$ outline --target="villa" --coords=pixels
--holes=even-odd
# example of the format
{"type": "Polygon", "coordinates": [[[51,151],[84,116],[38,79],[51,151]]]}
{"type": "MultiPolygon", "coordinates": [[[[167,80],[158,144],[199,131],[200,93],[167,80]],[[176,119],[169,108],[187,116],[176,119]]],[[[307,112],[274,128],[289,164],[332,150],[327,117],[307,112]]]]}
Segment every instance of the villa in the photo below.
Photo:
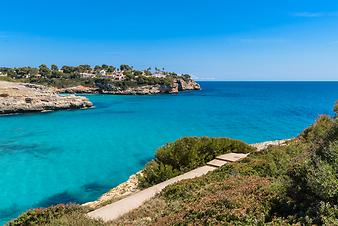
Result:
{"type": "Polygon", "coordinates": [[[91,73],[79,73],[82,78],[92,78],[96,76],[95,74],[91,73]]]}
{"type": "Polygon", "coordinates": [[[101,76],[106,76],[107,74],[106,70],[101,70],[97,72],[96,75],[101,76]]]}
{"type": "Polygon", "coordinates": [[[165,74],[161,73],[155,73],[151,75],[158,78],[164,78],[167,76],[165,74]]]}

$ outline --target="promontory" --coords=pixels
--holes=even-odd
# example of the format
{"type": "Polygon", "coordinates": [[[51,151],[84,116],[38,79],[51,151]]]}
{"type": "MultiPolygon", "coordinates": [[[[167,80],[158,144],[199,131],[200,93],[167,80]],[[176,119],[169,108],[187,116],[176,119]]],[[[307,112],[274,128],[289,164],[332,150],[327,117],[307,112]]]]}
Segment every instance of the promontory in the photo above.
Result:
{"type": "Polygon", "coordinates": [[[87,98],[73,95],[62,96],[58,95],[55,89],[40,85],[25,83],[17,83],[4,81],[0,81],[0,114],[11,114],[15,113],[36,112],[50,111],[54,110],[71,109],[83,109],[88,108],[94,106],[87,98]]]}
{"type": "Polygon", "coordinates": [[[155,68],[155,70],[148,69],[142,70],[137,70],[128,65],[120,65],[120,67],[115,67],[111,65],[97,65],[94,67],[87,65],[69,66],[65,65],[60,68],[56,65],[47,66],[43,64],[36,68],[29,67],[11,68],[0,67],[0,80],[36,84],[57,88],[56,91],[60,93],[96,93],[105,94],[128,95],[169,94],[173,94],[189,90],[201,90],[200,85],[188,74],[179,74],[172,72],[164,71],[164,69],[155,68]]]}

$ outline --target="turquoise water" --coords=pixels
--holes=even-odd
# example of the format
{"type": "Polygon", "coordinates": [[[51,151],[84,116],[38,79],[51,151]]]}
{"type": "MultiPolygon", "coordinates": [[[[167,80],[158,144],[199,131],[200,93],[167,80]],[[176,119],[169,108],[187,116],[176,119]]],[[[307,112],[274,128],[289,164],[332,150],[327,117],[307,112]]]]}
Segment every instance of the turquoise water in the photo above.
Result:
{"type": "Polygon", "coordinates": [[[87,95],[97,108],[88,110],[66,111],[0,117],[0,224],[11,219],[30,207],[43,207],[58,203],[69,202],[84,202],[94,200],[110,188],[126,180],[128,176],[143,168],[144,164],[152,158],[157,147],[183,136],[220,136],[231,137],[251,143],[269,140],[288,138],[296,135],[315,120],[319,114],[332,114],[333,103],[338,99],[338,83],[298,82],[293,83],[283,82],[279,83],[267,82],[201,82],[203,90],[182,93],[178,95],[129,96],[87,95]]]}

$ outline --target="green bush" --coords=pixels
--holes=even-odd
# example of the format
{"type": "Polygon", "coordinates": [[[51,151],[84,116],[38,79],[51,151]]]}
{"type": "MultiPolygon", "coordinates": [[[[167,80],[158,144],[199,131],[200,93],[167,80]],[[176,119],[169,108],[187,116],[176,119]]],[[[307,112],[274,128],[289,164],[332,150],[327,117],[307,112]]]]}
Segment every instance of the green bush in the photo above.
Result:
{"type": "Polygon", "coordinates": [[[61,204],[59,205],[53,206],[46,208],[41,208],[33,209],[29,210],[14,220],[8,223],[8,226],[19,226],[26,225],[24,226],[39,225],[74,225],[72,226],[79,225],[104,225],[101,221],[90,219],[85,216],[87,209],[82,207],[78,205],[72,205],[74,204],[66,205],[61,204]],[[73,220],[77,219],[77,223],[73,220]]]}
{"type": "Polygon", "coordinates": [[[254,148],[240,141],[226,138],[191,137],[187,137],[178,140],[172,143],[169,143],[159,149],[156,154],[156,158],[147,164],[143,171],[143,175],[139,176],[140,183],[140,187],[148,187],[198,167],[204,165],[219,155],[226,153],[233,152],[248,153],[254,151],[254,148]]]}
{"type": "Polygon", "coordinates": [[[296,159],[289,169],[287,174],[291,181],[290,185],[288,188],[288,196],[293,200],[295,212],[294,215],[304,215],[307,217],[299,217],[302,219],[310,219],[313,224],[323,224],[332,220],[332,212],[337,211],[338,199],[338,120],[327,116],[323,116],[318,119],[316,123],[304,131],[300,137],[303,139],[302,141],[307,143],[308,147],[303,154],[305,157],[296,159]],[[329,214],[331,216],[326,216],[325,214],[329,214]]]}
{"type": "Polygon", "coordinates": [[[337,125],[334,119],[333,119],[328,116],[324,115],[319,117],[315,124],[304,130],[300,135],[300,139],[305,139],[305,142],[311,144],[316,145],[314,144],[323,145],[319,142],[324,142],[328,141],[329,137],[333,131],[332,132],[333,127],[337,126],[337,125]]]}

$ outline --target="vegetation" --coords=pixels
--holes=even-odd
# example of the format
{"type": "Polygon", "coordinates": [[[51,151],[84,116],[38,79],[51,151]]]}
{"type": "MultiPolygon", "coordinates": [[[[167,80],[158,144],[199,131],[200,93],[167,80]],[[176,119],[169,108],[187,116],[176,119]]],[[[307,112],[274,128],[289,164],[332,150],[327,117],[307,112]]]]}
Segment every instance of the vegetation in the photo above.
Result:
{"type": "Polygon", "coordinates": [[[81,225],[92,226],[103,225],[103,222],[98,220],[94,220],[86,217],[85,214],[88,210],[78,205],[58,205],[42,209],[43,208],[34,209],[30,210],[23,214],[18,218],[8,223],[9,226],[19,226],[26,225],[24,226],[43,225],[49,226],[70,225],[76,225],[80,226],[81,225]]]}
{"type": "Polygon", "coordinates": [[[148,163],[145,167],[142,174],[139,177],[139,184],[142,188],[151,186],[196,168],[204,165],[219,155],[231,152],[236,152],[247,153],[252,152],[254,148],[240,141],[224,138],[193,137],[187,137],[168,144],[159,149],[156,154],[156,158],[148,163]]]}
{"type": "MultiPolygon", "coordinates": [[[[185,138],[166,145],[158,150],[155,160],[149,164],[162,165],[162,167],[147,165],[146,170],[151,170],[145,174],[159,180],[173,173],[181,173],[208,160],[211,155],[226,152],[226,150],[252,152],[249,156],[241,161],[228,164],[204,176],[195,179],[185,180],[167,187],[161,193],[138,208],[114,222],[104,223],[96,221],[94,222],[101,225],[338,225],[338,117],[321,116],[313,125],[306,129],[295,139],[285,145],[271,146],[261,152],[254,152],[243,143],[227,139],[197,138],[185,138]],[[159,177],[153,170],[161,173],[159,177]]],[[[33,222],[40,225],[45,225],[46,219],[68,219],[57,225],[92,225],[87,223],[80,224],[75,221],[82,222],[89,221],[83,214],[79,214],[79,209],[62,214],[47,211],[45,216],[33,222]],[[75,213],[74,217],[70,214],[75,213]]],[[[27,213],[15,220],[25,226],[28,222],[27,213]]],[[[155,183],[151,179],[148,183],[155,183]]],[[[335,110],[337,114],[337,104],[335,110]]]]}
{"type": "Polygon", "coordinates": [[[116,67],[109,65],[97,65],[93,68],[89,65],[69,66],[65,65],[60,68],[54,64],[49,68],[47,65],[43,64],[36,68],[29,67],[11,68],[0,67],[0,79],[2,80],[22,82],[32,83],[53,86],[59,88],[64,88],[81,85],[91,87],[104,88],[110,91],[112,90],[121,89],[123,90],[129,87],[133,87],[145,85],[162,85],[169,86],[173,84],[173,80],[179,78],[187,81],[191,78],[190,75],[185,74],[180,76],[172,72],[167,72],[158,69],[154,72],[151,71],[151,68],[141,71],[133,69],[130,65],[123,64],[117,69],[116,67]],[[161,75],[161,77],[152,76],[155,74],[153,73],[161,75]]]}

